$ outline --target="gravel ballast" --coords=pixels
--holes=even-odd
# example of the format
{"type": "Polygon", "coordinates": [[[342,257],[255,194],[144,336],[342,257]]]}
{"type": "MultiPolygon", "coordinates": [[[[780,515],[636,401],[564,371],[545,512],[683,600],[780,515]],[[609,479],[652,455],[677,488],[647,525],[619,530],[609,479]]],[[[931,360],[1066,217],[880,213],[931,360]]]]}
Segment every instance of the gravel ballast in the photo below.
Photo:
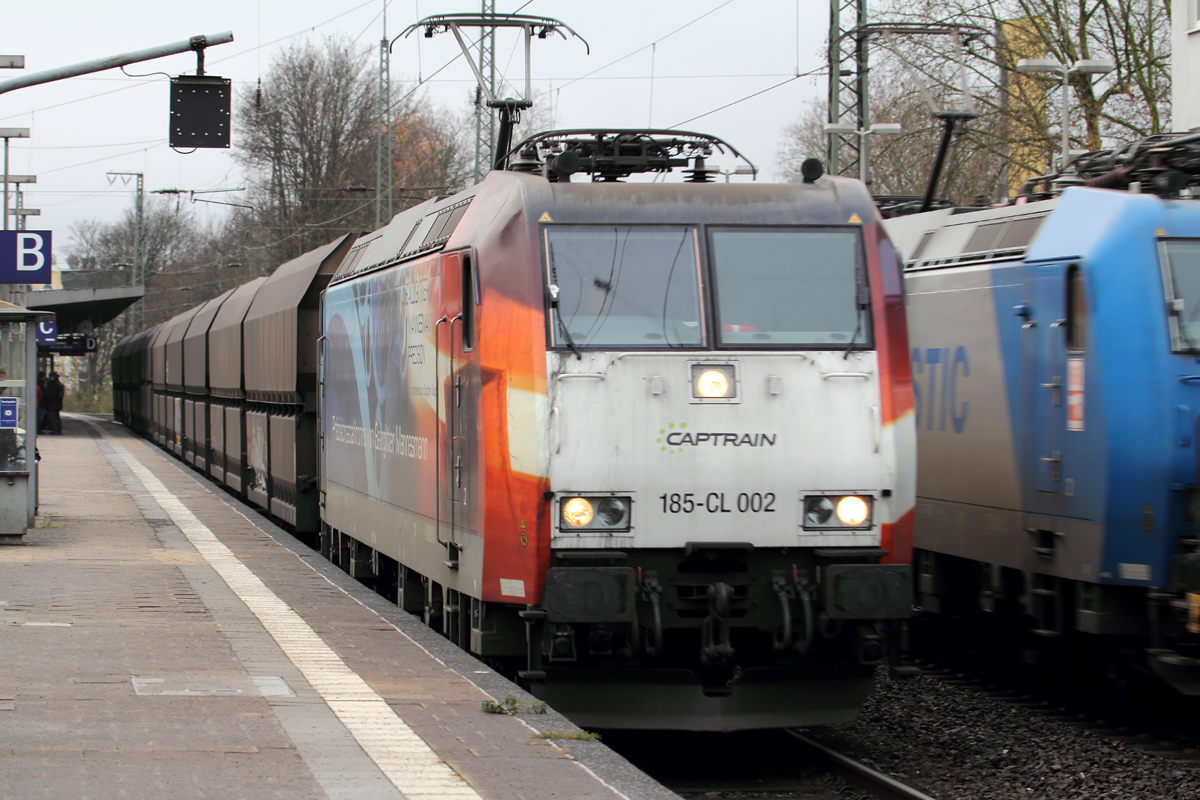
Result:
{"type": "Polygon", "coordinates": [[[1124,800],[1193,800],[1200,797],[1200,767],[1175,762],[1084,727],[1047,717],[1027,708],[972,688],[950,684],[929,676],[895,679],[881,672],[879,684],[856,722],[813,731],[825,743],[939,799],[1006,800],[1014,799],[1109,798],[1124,800]]]}

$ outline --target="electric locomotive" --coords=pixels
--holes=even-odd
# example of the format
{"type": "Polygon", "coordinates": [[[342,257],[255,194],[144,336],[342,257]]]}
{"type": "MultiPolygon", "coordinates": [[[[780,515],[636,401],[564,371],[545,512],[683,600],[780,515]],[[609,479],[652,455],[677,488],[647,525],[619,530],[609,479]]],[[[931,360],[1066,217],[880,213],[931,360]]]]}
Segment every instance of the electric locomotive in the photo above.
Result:
{"type": "Polygon", "coordinates": [[[899,262],[862,183],[828,176],[812,161],[803,184],[717,184],[707,158],[737,151],[714,137],[679,131],[588,130],[548,132],[521,143],[478,186],[407,209],[378,231],[334,242],[119,347],[117,391],[123,419],[293,529],[313,536],[326,556],[467,650],[505,669],[582,726],[717,730],[824,724],[852,719],[872,688],[876,668],[895,656],[910,609],[915,430],[899,262]],[[683,171],[683,183],[623,182],[632,175],[683,171]]]}
{"type": "Polygon", "coordinates": [[[479,656],[516,664],[532,692],[584,726],[718,730],[830,723],[854,717],[910,608],[908,555],[913,495],[913,421],[898,263],[862,183],[827,176],[792,185],[715,184],[704,159],[729,146],[711,137],[686,132],[589,130],[548,132],[516,146],[508,165],[469,190],[410,209],[356,243],[323,296],[321,391],[322,548],[355,571],[396,584],[397,601],[479,656]],[[685,169],[684,183],[622,182],[631,174],[685,169]]]}
{"type": "Polygon", "coordinates": [[[1011,644],[1028,659],[1060,664],[1090,659],[1099,670],[1126,679],[1152,671],[1186,694],[1200,694],[1200,542],[1197,533],[1197,416],[1200,401],[1200,207],[1187,188],[1198,172],[1197,137],[1165,137],[1078,159],[1070,175],[1045,176],[1046,192],[1032,182],[1017,203],[986,209],[948,209],[887,220],[885,227],[906,258],[905,274],[919,453],[915,546],[919,605],[930,612],[968,620],[986,637],[1011,644]]]}

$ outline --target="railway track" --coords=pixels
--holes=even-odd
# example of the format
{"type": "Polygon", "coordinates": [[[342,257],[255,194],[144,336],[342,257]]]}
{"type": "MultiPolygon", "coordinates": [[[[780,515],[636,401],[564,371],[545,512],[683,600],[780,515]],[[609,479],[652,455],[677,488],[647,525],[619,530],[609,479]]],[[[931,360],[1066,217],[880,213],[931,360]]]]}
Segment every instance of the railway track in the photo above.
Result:
{"type": "Polygon", "coordinates": [[[934,800],[929,796],[850,757],[822,740],[820,731],[777,729],[722,734],[704,733],[673,734],[641,731],[603,731],[604,743],[685,799],[732,798],[739,800],[823,800],[845,797],[847,783],[867,795],[884,800],[934,800]]]}
{"type": "Polygon", "coordinates": [[[796,729],[786,729],[787,733],[795,738],[833,771],[849,784],[881,800],[935,800],[931,796],[924,793],[820,743],[809,736],[807,731],[796,729]]]}

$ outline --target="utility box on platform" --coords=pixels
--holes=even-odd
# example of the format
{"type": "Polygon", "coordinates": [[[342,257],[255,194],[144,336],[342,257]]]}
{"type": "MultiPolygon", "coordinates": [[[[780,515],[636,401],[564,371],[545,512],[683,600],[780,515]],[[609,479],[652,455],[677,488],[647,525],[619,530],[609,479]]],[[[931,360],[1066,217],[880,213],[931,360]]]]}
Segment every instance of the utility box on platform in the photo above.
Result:
{"type": "Polygon", "coordinates": [[[21,543],[28,528],[33,527],[37,509],[37,462],[36,458],[37,410],[36,366],[37,352],[37,323],[54,319],[53,313],[28,310],[9,303],[0,302],[0,543],[21,543]]]}

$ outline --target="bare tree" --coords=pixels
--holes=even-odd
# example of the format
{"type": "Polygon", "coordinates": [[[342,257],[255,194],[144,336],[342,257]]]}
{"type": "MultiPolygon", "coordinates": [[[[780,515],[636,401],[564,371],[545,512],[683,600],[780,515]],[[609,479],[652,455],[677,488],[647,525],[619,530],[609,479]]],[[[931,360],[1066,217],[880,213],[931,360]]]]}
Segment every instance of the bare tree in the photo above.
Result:
{"type": "MultiPolygon", "coordinates": [[[[236,117],[239,134],[236,155],[250,174],[252,211],[236,213],[229,222],[233,240],[240,237],[238,260],[260,275],[281,263],[344,233],[374,229],[378,111],[377,76],[368,50],[356,50],[343,39],[331,38],[320,44],[300,41],[277,55],[259,86],[238,98],[236,117]]],[[[409,91],[387,111],[393,138],[394,172],[393,199],[401,209],[434,195],[461,188],[467,176],[459,122],[409,91]]]]}
{"type": "Polygon", "coordinates": [[[413,100],[411,96],[392,110],[391,128],[393,139],[393,177],[398,207],[403,209],[436,195],[454,192],[466,186],[472,178],[473,150],[469,155],[466,134],[473,124],[463,117],[457,117],[444,110],[434,110],[426,99],[413,100]]]}
{"type": "Polygon", "coordinates": [[[369,216],[366,187],[374,185],[377,97],[366,50],[354,50],[342,39],[327,38],[321,46],[305,40],[292,45],[276,56],[258,88],[245,91],[238,99],[236,118],[239,137],[235,154],[252,177],[251,201],[259,230],[255,245],[267,251],[269,263],[276,265],[332,238],[338,233],[367,227],[369,216]]]}
{"type": "MultiPolygon", "coordinates": [[[[143,215],[145,254],[145,318],[147,326],[156,324],[229,288],[209,277],[222,268],[220,262],[213,259],[213,234],[201,228],[187,209],[171,201],[157,198],[148,202],[143,215]]],[[[89,220],[78,222],[71,231],[66,260],[70,269],[63,272],[64,288],[106,288],[132,285],[133,274],[135,229],[134,213],[132,209],[111,225],[89,220]]],[[[93,333],[97,339],[98,351],[88,355],[76,373],[80,384],[74,388],[80,394],[94,397],[110,387],[112,350],[120,336],[129,332],[125,314],[93,333]]]]}
{"type": "MultiPolygon", "coordinates": [[[[965,67],[978,116],[957,137],[941,194],[961,203],[980,195],[1009,195],[1031,177],[1049,172],[1061,147],[1061,75],[1017,74],[1016,64],[1021,58],[1046,59],[1070,66],[1082,59],[1105,59],[1117,65],[1115,71],[1102,78],[1076,72],[1069,81],[1072,147],[1091,150],[1165,131],[1170,114],[1169,3],[1164,1],[1099,0],[1086,4],[1061,0],[893,0],[872,12],[874,21],[965,24],[992,31],[994,36],[969,43],[964,57],[950,37],[871,38],[871,121],[901,121],[906,133],[887,144],[873,139],[872,173],[878,176],[875,193],[914,194],[911,169],[927,170],[934,154],[932,124],[926,110],[922,125],[921,97],[927,94],[940,104],[959,93],[959,67],[965,67]]],[[[784,170],[796,169],[795,148],[813,150],[816,119],[811,111],[785,134],[780,156],[784,170]]]]}
{"type": "MultiPolygon", "coordinates": [[[[870,161],[870,187],[873,195],[920,196],[926,191],[932,164],[941,139],[942,123],[931,116],[928,106],[919,94],[887,89],[872,94],[873,121],[901,124],[903,134],[898,136],[872,137],[870,161]]],[[[987,146],[993,135],[988,128],[997,121],[994,116],[983,118],[979,123],[957,128],[951,151],[938,186],[938,196],[962,204],[981,201],[981,195],[989,199],[1003,169],[1003,160],[987,146]]],[[[828,138],[822,129],[827,118],[825,101],[809,102],[798,121],[786,128],[777,155],[779,174],[785,180],[799,180],[802,161],[811,156],[824,159],[828,138]]],[[[900,81],[887,81],[885,86],[902,86],[900,81]]]]}
{"type": "MultiPolygon", "coordinates": [[[[1072,147],[1090,150],[1166,131],[1170,114],[1170,32],[1169,1],[1097,0],[1085,3],[1060,0],[926,0],[916,4],[896,0],[876,13],[878,19],[920,22],[951,22],[974,25],[994,32],[993,41],[975,41],[965,64],[970,73],[974,96],[984,117],[997,116],[1001,121],[989,128],[999,138],[992,148],[1014,158],[1014,168],[1034,174],[1048,170],[1053,155],[1060,149],[1061,74],[1016,74],[1016,64],[1021,58],[1047,59],[1069,67],[1080,60],[1099,59],[1113,62],[1116,70],[1104,77],[1075,72],[1069,78],[1069,113],[1072,147]]],[[[921,37],[903,43],[903,54],[928,83],[946,92],[950,86],[948,65],[957,63],[945,37],[921,37]]],[[[987,125],[976,125],[976,130],[989,130],[987,125]]]]}

